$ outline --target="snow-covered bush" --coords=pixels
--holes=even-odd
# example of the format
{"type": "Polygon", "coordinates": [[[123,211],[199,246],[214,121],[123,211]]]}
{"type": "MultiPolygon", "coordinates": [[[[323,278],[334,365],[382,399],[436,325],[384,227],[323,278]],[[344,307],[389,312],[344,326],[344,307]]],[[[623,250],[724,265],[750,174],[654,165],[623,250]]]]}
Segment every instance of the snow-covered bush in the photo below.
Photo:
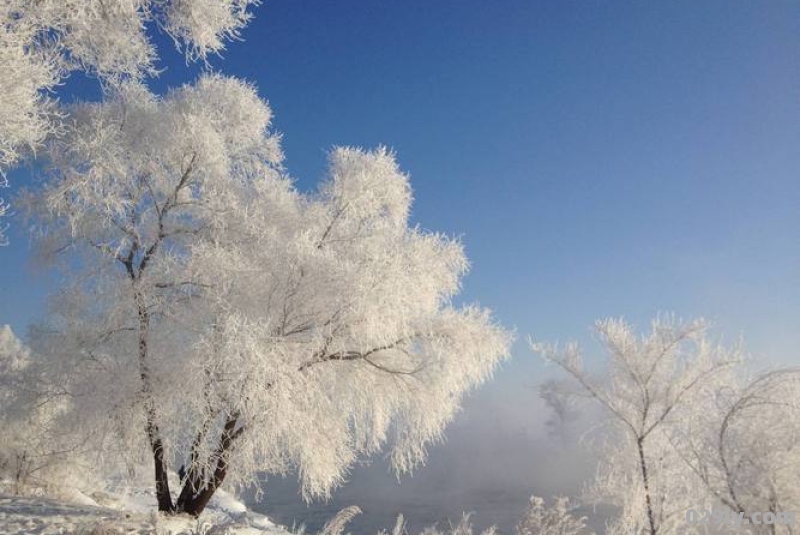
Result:
{"type": "MultiPolygon", "coordinates": [[[[356,506],[351,506],[340,511],[326,523],[318,535],[342,535],[345,531],[347,524],[362,511],[356,506]]],[[[465,513],[457,523],[450,523],[448,529],[444,530],[435,525],[423,528],[419,535],[473,535],[474,531],[470,514],[465,513]]],[[[391,531],[381,530],[375,535],[409,535],[403,514],[399,514],[391,531]]],[[[493,526],[479,533],[482,535],[496,535],[496,530],[493,526]]],[[[306,535],[305,528],[301,526],[298,530],[293,530],[292,535],[306,535]]]]}
{"type": "Polygon", "coordinates": [[[515,535],[589,535],[590,533],[586,526],[586,517],[580,517],[572,514],[575,508],[566,497],[558,497],[552,507],[547,507],[543,498],[532,496],[527,510],[515,528],[515,535]]]}
{"type": "MultiPolygon", "coordinates": [[[[444,530],[439,529],[437,526],[430,526],[423,529],[419,535],[474,535],[474,529],[470,519],[472,515],[464,513],[459,521],[454,524],[450,524],[448,529],[444,530]]],[[[493,526],[480,532],[480,535],[496,535],[496,530],[493,526]]],[[[398,530],[396,526],[395,531],[398,530]]]]}

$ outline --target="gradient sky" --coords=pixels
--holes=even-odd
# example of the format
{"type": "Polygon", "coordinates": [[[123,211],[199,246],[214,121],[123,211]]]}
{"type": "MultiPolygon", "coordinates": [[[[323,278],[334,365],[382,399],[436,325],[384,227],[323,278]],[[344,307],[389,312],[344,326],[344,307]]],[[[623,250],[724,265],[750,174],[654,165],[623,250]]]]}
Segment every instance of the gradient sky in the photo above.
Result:
{"type": "MultiPolygon", "coordinates": [[[[222,57],[211,60],[213,68],[255,82],[276,113],[275,127],[283,134],[288,168],[302,189],[312,189],[324,171],[326,152],[332,145],[391,146],[415,187],[414,221],[426,228],[462,236],[474,268],[465,283],[464,297],[494,308],[502,321],[522,334],[553,340],[583,339],[597,316],[623,316],[643,325],[659,310],[687,317],[702,315],[715,321],[718,334],[732,340],[742,334],[752,352],[782,361],[797,359],[794,349],[800,342],[800,182],[797,175],[800,159],[800,4],[793,1],[622,2],[423,0],[389,1],[269,0],[255,11],[256,19],[222,57]]],[[[31,277],[26,238],[15,231],[13,245],[1,250],[0,320],[20,331],[43,310],[48,277],[31,277]]],[[[158,91],[194,78],[200,67],[189,67],[159,36],[164,74],[152,84],[158,91]]],[[[95,99],[95,84],[73,77],[62,94],[95,99]]],[[[15,187],[26,182],[25,172],[11,175],[15,187]]]]}
{"type": "MultiPolygon", "coordinates": [[[[659,310],[714,320],[716,334],[731,342],[741,336],[759,364],[800,363],[800,179],[800,3],[793,1],[641,1],[427,0],[267,0],[243,35],[212,67],[254,82],[276,113],[275,127],[283,134],[288,168],[302,190],[311,190],[324,172],[327,149],[334,145],[391,146],[411,178],[416,197],[412,219],[424,228],[462,236],[473,265],[462,298],[492,307],[504,324],[542,340],[589,340],[589,327],[597,317],[623,316],[644,327],[659,310]]],[[[501,421],[507,434],[522,433],[541,418],[533,407],[540,366],[521,340],[511,361],[471,403],[454,434],[465,438],[501,421]]],[[[0,320],[23,334],[28,322],[41,314],[53,277],[34,273],[20,222],[14,222],[11,246],[0,250],[0,320]]],[[[201,67],[189,67],[161,36],[164,74],[152,84],[157,91],[194,79],[201,67]]],[[[64,89],[64,98],[97,98],[96,84],[75,76],[64,89]]],[[[14,187],[29,181],[26,171],[10,175],[14,187]]],[[[483,442],[475,451],[508,454],[483,442]]]]}
{"type": "MultiPolygon", "coordinates": [[[[598,317],[623,316],[643,327],[659,310],[712,319],[717,335],[730,342],[742,337],[758,363],[800,362],[800,200],[800,4],[793,1],[652,2],[415,0],[393,1],[266,0],[239,41],[230,44],[224,58],[212,58],[210,67],[254,82],[275,111],[275,128],[282,133],[288,168],[302,190],[313,190],[325,170],[326,152],[332,145],[391,146],[411,178],[416,197],[412,220],[424,228],[461,236],[474,267],[465,282],[463,299],[493,307],[501,321],[519,333],[514,361],[498,377],[501,386],[539,367],[524,345],[524,338],[591,341],[589,327],[598,317]]],[[[12,226],[12,246],[0,249],[0,320],[24,335],[28,323],[42,314],[55,278],[33,268],[21,220],[12,226]]],[[[150,84],[158,92],[194,79],[203,66],[188,66],[164,36],[157,35],[164,73],[150,84]]],[[[64,100],[98,98],[96,82],[74,75],[60,92],[64,100]]],[[[13,187],[30,182],[28,171],[11,173],[13,187]]]]}

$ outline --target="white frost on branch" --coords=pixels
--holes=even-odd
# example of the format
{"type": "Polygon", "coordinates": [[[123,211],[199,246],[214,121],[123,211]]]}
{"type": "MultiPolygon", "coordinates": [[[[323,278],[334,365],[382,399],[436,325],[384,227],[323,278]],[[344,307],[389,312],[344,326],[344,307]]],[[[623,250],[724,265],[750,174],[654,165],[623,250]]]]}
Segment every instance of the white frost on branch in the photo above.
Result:
{"type": "Polygon", "coordinates": [[[596,376],[585,370],[579,347],[573,344],[562,350],[543,344],[532,344],[532,348],[567,372],[585,396],[602,406],[609,416],[608,434],[597,441],[601,460],[595,480],[588,493],[593,500],[615,504],[621,508],[621,515],[609,527],[610,533],[629,533],[653,535],[668,533],[684,521],[685,510],[700,503],[706,495],[698,486],[696,478],[672,443],[683,423],[691,419],[715,398],[717,391],[730,381],[730,372],[741,360],[740,348],[727,349],[708,340],[706,323],[702,320],[684,322],[668,316],[654,319],[649,333],[639,336],[631,325],[620,319],[606,319],[596,323],[595,330],[606,351],[607,369],[604,375],[596,376]]]}
{"type": "Polygon", "coordinates": [[[515,535],[591,535],[590,531],[586,526],[586,517],[574,515],[575,506],[567,497],[557,497],[553,505],[548,508],[543,498],[536,496],[531,496],[528,508],[518,523],[515,529],[515,535]]]}
{"type": "MultiPolygon", "coordinates": [[[[6,234],[8,228],[7,224],[0,223],[0,246],[4,246],[8,244],[8,238],[6,234]]],[[[0,198],[0,221],[2,221],[2,218],[8,215],[10,209],[10,205],[2,198],[0,198]]]]}
{"type": "Polygon", "coordinates": [[[188,60],[205,60],[210,54],[221,53],[227,40],[239,38],[241,30],[252,18],[248,8],[258,4],[260,0],[36,0],[4,0],[0,6],[0,65],[3,75],[0,82],[0,169],[7,169],[15,163],[26,149],[36,149],[47,135],[59,130],[58,116],[54,115],[53,92],[70,71],[83,71],[111,83],[123,79],[135,79],[157,73],[157,52],[148,34],[149,27],[156,26],[172,37],[177,47],[184,49],[188,60]]]}
{"type": "Polygon", "coordinates": [[[705,410],[697,412],[683,422],[681,434],[674,443],[714,501],[749,520],[753,531],[768,533],[791,533],[791,526],[763,525],[754,524],[753,513],[770,511],[775,512],[797,510],[800,505],[800,483],[795,475],[800,472],[800,449],[797,445],[800,434],[800,368],[784,368],[774,370],[749,378],[743,374],[734,378],[718,391],[713,403],[706,404],[705,410]]]}

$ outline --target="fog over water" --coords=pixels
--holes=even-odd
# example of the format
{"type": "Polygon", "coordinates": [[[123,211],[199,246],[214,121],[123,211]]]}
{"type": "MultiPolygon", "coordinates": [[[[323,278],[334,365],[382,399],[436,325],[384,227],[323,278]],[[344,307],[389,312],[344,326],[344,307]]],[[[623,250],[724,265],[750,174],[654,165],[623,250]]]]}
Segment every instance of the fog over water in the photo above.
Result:
{"type": "Polygon", "coordinates": [[[363,511],[348,527],[354,535],[371,535],[382,529],[391,530],[399,513],[404,515],[411,534],[430,524],[448,527],[448,520],[457,521],[464,512],[473,512],[472,521],[477,530],[496,525],[502,533],[510,533],[527,506],[531,493],[550,499],[556,495],[577,496],[592,473],[594,465],[588,447],[579,445],[579,432],[573,432],[565,437],[552,437],[545,424],[550,415],[535,387],[542,378],[536,370],[514,363],[499,372],[495,380],[476,391],[464,402],[464,409],[446,431],[446,441],[430,448],[428,462],[414,473],[397,480],[382,455],[356,467],[350,473],[349,482],[335,492],[329,502],[306,505],[301,498],[295,477],[269,477],[262,501],[252,505],[283,525],[305,524],[308,531],[316,531],[339,510],[357,504],[363,511]]]}

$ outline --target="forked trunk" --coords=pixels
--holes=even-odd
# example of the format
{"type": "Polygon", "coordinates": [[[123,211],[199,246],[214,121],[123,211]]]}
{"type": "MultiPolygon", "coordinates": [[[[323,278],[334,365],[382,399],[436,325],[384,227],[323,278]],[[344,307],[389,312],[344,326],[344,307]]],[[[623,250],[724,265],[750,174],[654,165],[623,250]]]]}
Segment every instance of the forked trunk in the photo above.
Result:
{"type": "Polygon", "coordinates": [[[213,495],[222,484],[227,474],[227,461],[219,460],[211,480],[205,487],[196,492],[190,492],[190,497],[182,505],[179,500],[178,512],[186,513],[197,518],[202,513],[213,495]]]}
{"type": "Polygon", "coordinates": [[[243,432],[243,427],[236,429],[239,414],[233,413],[227,417],[221,434],[219,443],[211,458],[211,473],[207,475],[198,465],[197,459],[192,451],[192,461],[187,475],[185,479],[183,488],[176,504],[175,511],[179,513],[185,513],[197,517],[201,514],[216,491],[224,482],[228,469],[228,463],[234,440],[243,432]]]}

